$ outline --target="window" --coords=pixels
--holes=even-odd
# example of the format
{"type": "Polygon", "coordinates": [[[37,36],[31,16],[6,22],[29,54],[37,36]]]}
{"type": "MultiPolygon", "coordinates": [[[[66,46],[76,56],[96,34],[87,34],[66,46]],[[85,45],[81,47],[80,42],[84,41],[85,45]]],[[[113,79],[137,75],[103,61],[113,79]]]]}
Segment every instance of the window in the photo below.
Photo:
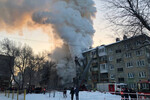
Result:
{"type": "Polygon", "coordinates": [[[111,52],[113,51],[111,47],[108,51],[111,52]]]}
{"type": "Polygon", "coordinates": [[[133,67],[133,63],[131,62],[127,62],[126,65],[127,68],[133,67]]]}
{"type": "Polygon", "coordinates": [[[104,52],[104,48],[100,49],[99,48],[99,53],[103,53],[104,52]]]}
{"type": "Polygon", "coordinates": [[[124,78],[118,78],[118,82],[121,83],[123,83],[124,82],[124,78]]]}
{"type": "Polygon", "coordinates": [[[110,75],[110,79],[114,79],[115,76],[112,74],[110,75]]]}
{"type": "Polygon", "coordinates": [[[100,69],[102,70],[106,70],[107,69],[106,64],[100,64],[100,69]]]}
{"type": "Polygon", "coordinates": [[[90,56],[91,58],[95,56],[96,56],[96,51],[94,50],[90,52],[90,56]]]}
{"type": "Polygon", "coordinates": [[[142,51],[138,50],[137,52],[136,50],[136,56],[138,56],[142,55],[142,51]]]}
{"type": "Polygon", "coordinates": [[[137,66],[144,66],[145,64],[144,60],[139,60],[141,61],[137,61],[137,66]]]}
{"type": "Polygon", "coordinates": [[[137,46],[138,46],[142,43],[140,41],[136,41],[135,44],[137,46]]]}
{"type": "Polygon", "coordinates": [[[128,78],[134,78],[134,74],[132,73],[128,73],[128,78]]]}
{"type": "Polygon", "coordinates": [[[114,66],[113,65],[109,65],[110,70],[114,70],[114,66]]]}
{"type": "Polygon", "coordinates": [[[109,59],[109,61],[112,61],[113,57],[110,56],[109,59]]]}
{"type": "Polygon", "coordinates": [[[132,57],[132,54],[131,53],[127,53],[126,52],[125,57],[128,58],[132,57]]]}
{"type": "Polygon", "coordinates": [[[139,72],[139,77],[141,78],[145,78],[146,76],[146,72],[139,72]]]}
{"type": "Polygon", "coordinates": [[[119,50],[116,50],[116,53],[121,53],[121,49],[117,49],[119,50]]]}
{"type": "Polygon", "coordinates": [[[130,83],[129,86],[131,88],[136,88],[136,84],[134,83],[130,83]]]}
{"type": "Polygon", "coordinates": [[[102,56],[101,58],[100,56],[100,61],[102,62],[107,61],[107,57],[106,56],[102,56]]]}
{"type": "Polygon", "coordinates": [[[141,85],[142,89],[149,89],[149,84],[144,83],[141,84],[142,86],[141,85]]]}
{"type": "Polygon", "coordinates": [[[123,68],[118,68],[118,70],[117,68],[118,72],[123,72],[123,68]]]}
{"type": "Polygon", "coordinates": [[[125,44],[124,47],[125,49],[129,49],[131,47],[130,44],[125,44]]]}
{"type": "Polygon", "coordinates": [[[123,60],[120,58],[115,60],[117,61],[115,62],[119,63],[123,60]]]}

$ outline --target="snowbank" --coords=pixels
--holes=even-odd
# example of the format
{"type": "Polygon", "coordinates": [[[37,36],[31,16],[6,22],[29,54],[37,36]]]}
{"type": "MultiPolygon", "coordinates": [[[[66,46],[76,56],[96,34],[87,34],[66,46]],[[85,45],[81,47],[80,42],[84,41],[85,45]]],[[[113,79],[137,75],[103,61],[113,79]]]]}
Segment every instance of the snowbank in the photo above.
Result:
{"type": "MultiPolygon", "coordinates": [[[[79,100],[121,100],[121,97],[117,95],[113,95],[108,93],[103,93],[97,92],[99,91],[94,92],[80,91],[79,96],[79,100]]],[[[43,94],[27,94],[26,96],[26,100],[71,100],[70,91],[67,91],[67,98],[63,98],[63,93],[61,92],[55,92],[55,97],[53,97],[54,93],[54,92],[43,94]]],[[[11,100],[13,99],[11,99],[11,95],[10,93],[10,98],[3,96],[5,95],[1,93],[0,96],[0,100],[11,100]]],[[[23,95],[19,95],[19,100],[23,100],[23,95]]],[[[16,100],[17,96],[16,98],[16,94],[15,97],[13,100],[15,100],[16,100]]],[[[74,95],[74,100],[75,100],[75,96],[74,95]]]]}

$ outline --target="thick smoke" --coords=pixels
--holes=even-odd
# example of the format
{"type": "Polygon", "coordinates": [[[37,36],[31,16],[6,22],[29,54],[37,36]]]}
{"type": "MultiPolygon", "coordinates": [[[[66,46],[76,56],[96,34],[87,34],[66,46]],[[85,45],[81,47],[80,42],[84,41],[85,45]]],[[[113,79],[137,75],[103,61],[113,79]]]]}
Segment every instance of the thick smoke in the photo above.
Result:
{"type": "Polygon", "coordinates": [[[92,38],[95,31],[94,30],[92,24],[92,17],[94,17],[96,10],[94,6],[94,2],[91,0],[52,0],[51,3],[49,11],[43,12],[37,12],[33,14],[33,20],[41,24],[51,24],[53,29],[54,29],[54,33],[58,34],[58,35],[63,41],[65,45],[66,43],[65,47],[63,44],[61,49],[56,48],[56,49],[54,52],[54,58],[56,58],[56,54],[58,57],[58,52],[62,52],[57,59],[58,61],[58,67],[57,65],[59,75],[63,78],[63,81],[61,82],[66,83],[72,81],[72,78],[75,77],[75,67],[73,62],[75,56],[82,57],[81,55],[82,51],[90,47],[92,44],[93,43],[92,38]]]}
{"type": "Polygon", "coordinates": [[[25,27],[30,26],[32,25],[30,24],[34,24],[34,23],[31,18],[32,14],[36,11],[42,11],[47,9],[50,5],[50,1],[48,0],[0,0],[0,30],[4,30],[9,32],[14,30],[17,31],[15,30],[20,30],[25,27]]]}
{"type": "Polygon", "coordinates": [[[81,52],[82,54],[82,51],[88,48],[92,45],[93,41],[92,39],[95,31],[94,32],[92,18],[95,17],[96,9],[94,6],[94,4],[93,0],[0,0],[0,23],[1,21],[0,26],[3,26],[3,29],[11,29],[15,28],[27,26],[31,24],[35,24],[48,26],[53,29],[54,37],[54,41],[61,41],[61,43],[60,44],[56,44],[56,47],[53,53],[52,58],[56,60],[57,64],[58,74],[62,79],[62,84],[71,82],[76,73],[75,72],[74,58],[75,56],[82,57],[81,52]]]}

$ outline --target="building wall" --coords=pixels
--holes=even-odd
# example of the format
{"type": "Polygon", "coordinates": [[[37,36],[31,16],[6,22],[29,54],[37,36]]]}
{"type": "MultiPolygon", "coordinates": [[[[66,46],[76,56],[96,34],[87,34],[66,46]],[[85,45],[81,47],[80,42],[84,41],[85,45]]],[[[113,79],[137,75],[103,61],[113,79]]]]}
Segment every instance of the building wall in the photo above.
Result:
{"type": "Polygon", "coordinates": [[[12,69],[13,71],[14,59],[15,58],[11,57],[0,55],[0,88],[6,88],[7,87],[8,88],[10,83],[11,77],[11,73],[10,69],[12,69]]]}
{"type": "Polygon", "coordinates": [[[108,58],[112,57],[112,61],[110,61],[108,62],[110,66],[113,65],[114,67],[114,69],[112,71],[109,67],[109,82],[127,83],[130,88],[134,88],[138,87],[136,86],[137,84],[136,83],[143,80],[148,80],[149,78],[149,64],[147,60],[149,58],[147,57],[149,50],[149,44],[146,48],[143,43],[137,45],[137,42],[140,41],[145,41],[145,36],[138,36],[140,37],[131,38],[133,39],[128,39],[112,45],[109,45],[105,48],[107,48],[108,58]],[[139,73],[144,74],[142,73],[146,73],[146,75],[145,77],[141,77],[140,78],[139,73]],[[114,74],[114,79],[111,79],[111,75],[112,77],[114,74]],[[123,71],[121,71],[121,67],[122,69],[123,67],[123,71]],[[120,50],[121,50],[121,52],[117,52],[120,50]],[[143,46],[142,48],[139,47],[143,46]],[[121,59],[121,61],[118,60],[121,59]],[[127,46],[128,44],[128,48],[127,46]],[[144,62],[144,66],[143,64],[144,62]],[[120,71],[118,71],[119,69],[120,71]],[[120,81],[119,79],[120,77],[120,81]]]}
{"type": "MultiPolygon", "coordinates": [[[[98,51],[97,49],[97,56],[98,57],[94,58],[97,63],[96,67],[93,63],[91,66],[91,69],[95,68],[95,70],[91,70],[91,73],[97,73],[94,75],[95,74],[91,74],[92,76],[90,77],[93,77],[98,80],[96,81],[92,80],[94,84],[97,83],[109,82],[126,83],[128,84],[129,88],[136,88],[137,86],[137,82],[144,80],[149,80],[150,78],[150,45],[147,45],[147,42],[144,41],[146,40],[150,41],[150,37],[149,37],[145,35],[141,35],[139,36],[138,36],[127,39],[120,41],[116,41],[118,42],[107,45],[98,47],[99,49],[98,51]],[[105,73],[101,73],[104,72],[101,68],[102,66],[100,65],[105,64],[106,64],[106,71],[105,73]],[[101,49],[104,48],[105,48],[105,53],[101,53],[99,56],[100,49],[101,49]],[[138,76],[140,72],[143,77],[138,76]],[[146,76],[143,75],[146,74],[146,76]],[[97,71],[96,69],[97,66],[97,71]]],[[[86,52],[87,59],[87,63],[89,58],[90,60],[90,51],[86,52]]]]}

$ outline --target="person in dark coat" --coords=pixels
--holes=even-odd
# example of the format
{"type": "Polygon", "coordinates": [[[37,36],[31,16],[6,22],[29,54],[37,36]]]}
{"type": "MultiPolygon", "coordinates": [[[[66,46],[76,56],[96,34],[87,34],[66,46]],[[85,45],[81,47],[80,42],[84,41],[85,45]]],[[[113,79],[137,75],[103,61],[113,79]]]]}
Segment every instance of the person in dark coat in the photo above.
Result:
{"type": "Polygon", "coordinates": [[[46,90],[45,87],[43,90],[43,91],[45,95],[46,90]]]}
{"type": "Polygon", "coordinates": [[[71,100],[73,100],[74,96],[74,88],[72,87],[70,91],[71,96],[71,100]]]}
{"type": "Polygon", "coordinates": [[[124,100],[124,95],[123,91],[120,91],[121,99],[122,100],[124,100]]]}
{"type": "Polygon", "coordinates": [[[64,88],[63,93],[63,97],[66,98],[67,98],[67,92],[66,88],[64,88]]]}
{"type": "Polygon", "coordinates": [[[79,100],[79,89],[80,88],[76,87],[75,92],[76,100],[79,100]]]}
{"type": "Polygon", "coordinates": [[[129,92],[127,88],[125,88],[124,93],[125,100],[128,100],[129,96],[128,94],[129,92]]]}
{"type": "Polygon", "coordinates": [[[132,89],[129,89],[129,93],[132,93],[130,94],[129,94],[131,99],[132,100],[136,100],[137,98],[136,92],[132,89]]]}

